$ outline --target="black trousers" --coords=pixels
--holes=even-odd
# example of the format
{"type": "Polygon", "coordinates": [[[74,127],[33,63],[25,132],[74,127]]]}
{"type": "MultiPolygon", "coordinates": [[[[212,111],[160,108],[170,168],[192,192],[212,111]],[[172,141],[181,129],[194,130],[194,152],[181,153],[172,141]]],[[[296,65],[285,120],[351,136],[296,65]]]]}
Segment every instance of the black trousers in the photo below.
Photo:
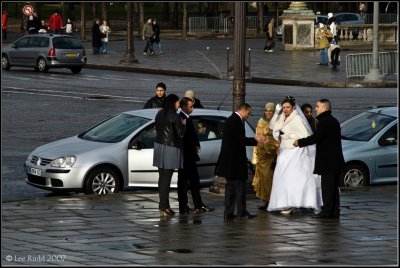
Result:
{"type": "Polygon", "coordinates": [[[204,205],[201,198],[200,191],[200,185],[199,176],[197,168],[195,161],[184,161],[183,169],[179,169],[178,174],[178,191],[177,189],[178,195],[179,207],[180,211],[184,210],[188,205],[188,199],[187,192],[189,188],[191,192],[193,200],[194,208],[199,209],[204,205]]]}
{"type": "Polygon", "coordinates": [[[331,216],[334,216],[339,215],[340,211],[339,206],[340,208],[340,204],[339,185],[340,173],[336,173],[338,174],[331,174],[321,175],[321,185],[322,193],[323,205],[321,213],[331,216]]]}
{"type": "Polygon", "coordinates": [[[227,178],[227,183],[225,187],[225,204],[224,217],[234,214],[236,205],[237,211],[237,216],[242,217],[246,216],[247,211],[246,206],[246,180],[242,179],[237,179],[227,178]]]}
{"type": "Polygon", "coordinates": [[[163,209],[170,208],[169,199],[170,186],[171,180],[174,170],[172,169],[164,169],[160,168],[158,169],[159,173],[158,187],[159,193],[159,200],[160,198],[159,205],[159,209],[163,209]]]}

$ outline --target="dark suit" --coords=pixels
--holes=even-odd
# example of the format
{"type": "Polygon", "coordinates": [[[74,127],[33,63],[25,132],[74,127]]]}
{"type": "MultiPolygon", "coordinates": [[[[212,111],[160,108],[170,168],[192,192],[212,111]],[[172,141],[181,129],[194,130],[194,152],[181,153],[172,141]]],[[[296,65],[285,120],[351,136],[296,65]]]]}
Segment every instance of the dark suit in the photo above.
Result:
{"type": "Polygon", "coordinates": [[[225,122],[223,130],[223,135],[220,154],[218,160],[216,171],[217,176],[226,177],[227,183],[225,190],[225,207],[224,216],[227,217],[234,214],[235,204],[236,202],[238,217],[245,217],[247,213],[246,206],[246,182],[248,179],[248,161],[246,153],[246,146],[253,146],[257,145],[257,141],[253,138],[247,138],[245,135],[245,130],[244,123],[241,118],[237,113],[233,113],[225,122]]]}
{"type": "Polygon", "coordinates": [[[345,164],[342,150],[341,139],[341,129],[338,120],[331,115],[331,111],[325,111],[317,116],[318,122],[317,128],[314,134],[306,138],[300,139],[298,141],[299,148],[300,147],[316,144],[316,151],[314,173],[321,175],[321,184],[323,204],[322,213],[328,216],[338,216],[340,203],[339,196],[339,182],[340,174],[345,168],[345,164]]]}
{"type": "Polygon", "coordinates": [[[200,143],[193,123],[191,118],[186,116],[183,112],[180,112],[180,117],[186,119],[186,130],[183,139],[184,146],[183,153],[184,154],[183,169],[179,169],[178,174],[178,194],[179,208],[182,213],[188,206],[188,199],[187,195],[188,185],[190,188],[191,192],[195,209],[201,209],[202,206],[204,206],[200,194],[200,189],[199,176],[196,164],[198,157],[196,147],[200,147],[200,143]]]}

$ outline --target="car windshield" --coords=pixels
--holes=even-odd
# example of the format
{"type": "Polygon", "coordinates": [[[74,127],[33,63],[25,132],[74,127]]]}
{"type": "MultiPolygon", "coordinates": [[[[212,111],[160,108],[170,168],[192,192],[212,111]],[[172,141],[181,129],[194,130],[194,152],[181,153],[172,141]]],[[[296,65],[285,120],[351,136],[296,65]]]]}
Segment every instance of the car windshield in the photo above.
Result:
{"type": "Polygon", "coordinates": [[[99,142],[110,143],[116,143],[121,141],[131,134],[134,131],[146,123],[150,121],[150,119],[140,117],[123,113],[115,116],[111,118],[104,121],[78,136],[79,137],[86,140],[99,142]]]}
{"type": "Polygon", "coordinates": [[[55,37],[53,40],[53,44],[54,48],[59,49],[83,49],[83,47],[81,43],[78,39],[71,37],[72,38],[66,37],[55,37]]]}
{"type": "Polygon", "coordinates": [[[360,141],[366,141],[370,140],[373,136],[395,119],[394,117],[389,116],[377,113],[370,112],[366,112],[351,118],[345,121],[341,125],[341,129],[342,139],[360,141]]]}

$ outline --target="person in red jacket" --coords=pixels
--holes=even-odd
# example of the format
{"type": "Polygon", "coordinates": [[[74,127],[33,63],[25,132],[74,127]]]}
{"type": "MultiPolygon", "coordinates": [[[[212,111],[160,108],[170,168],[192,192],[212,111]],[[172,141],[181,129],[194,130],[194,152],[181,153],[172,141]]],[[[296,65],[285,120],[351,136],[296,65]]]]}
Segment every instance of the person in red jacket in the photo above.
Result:
{"type": "Polygon", "coordinates": [[[7,39],[8,20],[8,12],[5,10],[4,9],[2,16],[2,39],[5,40],[7,39]]]}
{"type": "Polygon", "coordinates": [[[52,32],[53,33],[57,34],[61,34],[62,32],[62,27],[64,26],[62,21],[62,17],[56,12],[50,16],[48,23],[48,30],[52,32]]]}

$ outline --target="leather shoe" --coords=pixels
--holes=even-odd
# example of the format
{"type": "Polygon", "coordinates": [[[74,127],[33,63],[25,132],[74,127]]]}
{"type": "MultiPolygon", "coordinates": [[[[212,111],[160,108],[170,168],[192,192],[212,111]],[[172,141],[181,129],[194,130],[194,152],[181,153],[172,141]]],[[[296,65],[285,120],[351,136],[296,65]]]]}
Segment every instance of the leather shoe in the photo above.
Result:
{"type": "Polygon", "coordinates": [[[250,214],[247,210],[242,217],[241,215],[239,218],[242,219],[246,218],[249,219],[256,217],[258,215],[250,214]]]}
{"type": "Polygon", "coordinates": [[[232,220],[236,218],[236,215],[232,214],[226,214],[228,215],[224,215],[224,219],[225,221],[232,220]]]}
{"type": "Polygon", "coordinates": [[[160,215],[161,217],[168,216],[173,216],[175,213],[172,209],[168,208],[164,209],[160,209],[160,215]]]}
{"type": "Polygon", "coordinates": [[[200,209],[205,212],[210,212],[215,210],[215,208],[213,208],[203,205],[200,209]]]}
{"type": "Polygon", "coordinates": [[[322,213],[318,213],[320,214],[315,214],[314,213],[313,218],[328,218],[337,219],[341,216],[337,215],[333,215],[322,213]]]}

